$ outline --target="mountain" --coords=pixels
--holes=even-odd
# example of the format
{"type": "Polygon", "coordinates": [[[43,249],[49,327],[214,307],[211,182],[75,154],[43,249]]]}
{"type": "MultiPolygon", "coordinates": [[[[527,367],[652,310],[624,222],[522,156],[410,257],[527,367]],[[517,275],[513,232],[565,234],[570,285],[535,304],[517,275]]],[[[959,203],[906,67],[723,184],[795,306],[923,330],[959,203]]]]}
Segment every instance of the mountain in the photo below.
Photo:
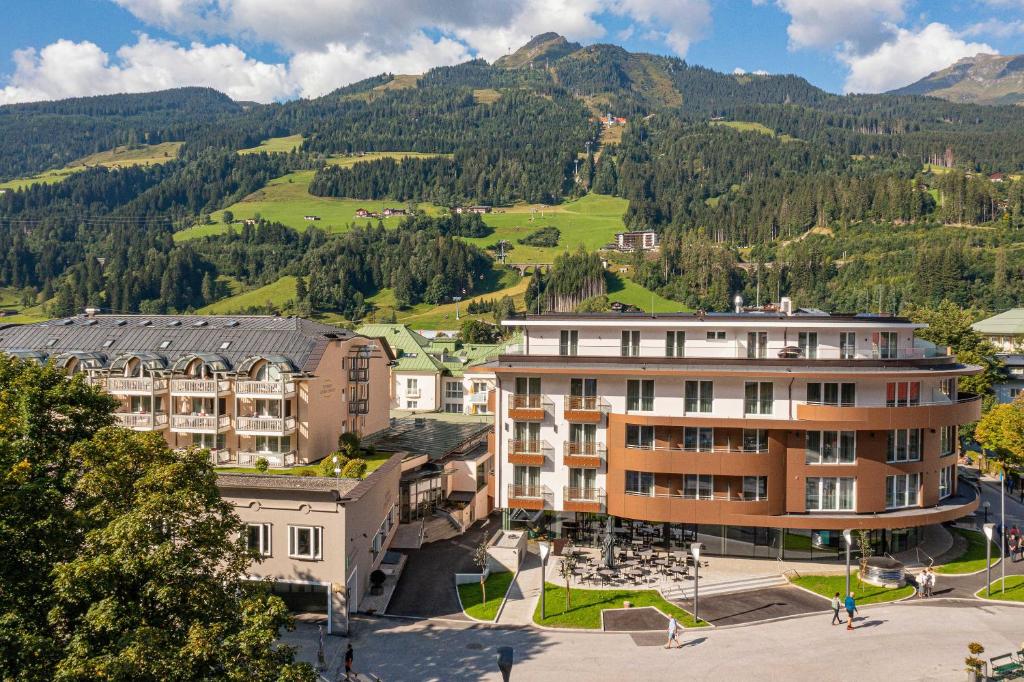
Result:
{"type": "Polygon", "coordinates": [[[955,102],[991,105],[1024,104],[1024,55],[1001,55],[979,54],[973,57],[963,58],[947,68],[937,71],[910,85],[893,91],[889,94],[929,95],[955,102]]]}
{"type": "Polygon", "coordinates": [[[544,63],[556,60],[581,48],[580,44],[568,41],[565,37],[553,32],[547,32],[534,37],[526,44],[513,53],[502,57],[494,62],[494,66],[502,68],[515,68],[528,67],[535,63],[543,68],[544,63]]]}

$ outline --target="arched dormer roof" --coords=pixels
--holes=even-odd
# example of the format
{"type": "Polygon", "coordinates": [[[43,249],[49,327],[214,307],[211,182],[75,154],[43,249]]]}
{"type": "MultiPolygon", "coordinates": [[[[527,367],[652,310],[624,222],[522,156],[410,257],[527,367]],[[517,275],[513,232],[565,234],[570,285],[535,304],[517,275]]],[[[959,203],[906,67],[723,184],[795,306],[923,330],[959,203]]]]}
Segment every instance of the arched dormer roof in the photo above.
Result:
{"type": "Polygon", "coordinates": [[[123,373],[128,364],[133,360],[138,360],[143,368],[151,372],[159,372],[167,369],[167,361],[162,357],[158,355],[146,353],[126,353],[116,357],[111,364],[110,369],[111,373],[123,373]]]}
{"type": "Polygon", "coordinates": [[[283,374],[291,374],[297,372],[292,362],[286,357],[279,355],[266,355],[264,356],[250,356],[240,361],[236,369],[237,374],[240,376],[252,377],[254,370],[260,366],[263,361],[276,368],[283,374]]]}
{"type": "Polygon", "coordinates": [[[61,368],[67,368],[73,363],[77,363],[78,369],[93,370],[103,369],[106,365],[106,356],[100,353],[72,351],[58,354],[53,357],[54,364],[61,368]]]}
{"type": "Polygon", "coordinates": [[[22,349],[16,349],[7,351],[7,354],[21,360],[29,360],[34,361],[40,364],[44,364],[47,359],[47,355],[41,351],[22,349]]]}
{"type": "Polygon", "coordinates": [[[183,373],[189,366],[198,361],[205,365],[214,372],[226,372],[231,370],[230,365],[222,356],[214,354],[188,354],[180,358],[173,363],[172,370],[176,373],[183,373]]]}

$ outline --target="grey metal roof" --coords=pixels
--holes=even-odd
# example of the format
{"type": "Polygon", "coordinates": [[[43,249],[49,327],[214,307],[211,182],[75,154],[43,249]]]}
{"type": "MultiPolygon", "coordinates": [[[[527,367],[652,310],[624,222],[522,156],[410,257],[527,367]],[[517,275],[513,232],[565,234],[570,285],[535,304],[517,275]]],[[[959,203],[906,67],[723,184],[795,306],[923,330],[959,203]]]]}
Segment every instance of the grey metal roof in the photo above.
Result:
{"type": "Polygon", "coordinates": [[[493,424],[479,423],[456,423],[426,418],[405,418],[394,420],[393,424],[388,428],[368,436],[362,440],[362,445],[374,447],[378,450],[389,452],[405,452],[415,455],[426,454],[430,460],[439,460],[458,452],[467,445],[481,438],[494,428],[493,424]]]}
{"type": "Polygon", "coordinates": [[[361,483],[360,479],[348,478],[300,476],[285,475],[263,474],[218,473],[217,484],[219,488],[237,489],[256,488],[278,490],[294,490],[307,491],[334,492],[340,497],[345,497],[361,483]]]}
{"type": "Polygon", "coordinates": [[[0,326],[0,351],[21,355],[34,351],[50,357],[69,353],[96,353],[102,355],[108,366],[117,357],[132,354],[161,357],[168,367],[185,356],[220,356],[233,368],[243,360],[254,356],[284,358],[301,371],[314,370],[330,339],[349,339],[356,335],[350,331],[300,318],[265,316],[139,315],[85,315],[24,325],[0,326]]]}

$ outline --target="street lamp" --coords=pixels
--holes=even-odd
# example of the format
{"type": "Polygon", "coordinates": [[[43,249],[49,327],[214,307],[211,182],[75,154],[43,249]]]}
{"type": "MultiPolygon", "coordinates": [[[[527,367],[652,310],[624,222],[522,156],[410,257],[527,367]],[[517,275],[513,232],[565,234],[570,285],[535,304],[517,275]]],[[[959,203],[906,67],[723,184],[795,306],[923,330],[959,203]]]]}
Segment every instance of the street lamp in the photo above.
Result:
{"type": "Polygon", "coordinates": [[[541,584],[540,599],[541,621],[546,617],[545,602],[546,584],[545,572],[547,560],[551,550],[551,545],[547,542],[539,542],[538,544],[541,561],[541,584]]]}
{"type": "Polygon", "coordinates": [[[452,298],[456,305],[456,320],[459,320],[459,303],[462,299],[463,298],[459,296],[455,296],[453,297],[452,298]]]}
{"type": "Polygon", "coordinates": [[[691,553],[694,558],[695,577],[694,590],[694,615],[695,621],[699,623],[699,605],[698,601],[699,581],[699,560],[701,545],[699,542],[693,542],[690,546],[691,553]]]}
{"type": "Polygon", "coordinates": [[[842,532],[846,545],[846,589],[844,597],[850,594],[851,559],[852,533],[850,529],[846,529],[842,532]]]}
{"type": "Polygon", "coordinates": [[[987,596],[991,597],[991,543],[994,532],[994,523],[984,523],[983,528],[984,534],[987,540],[986,543],[986,566],[987,596]]]}
{"type": "Polygon", "coordinates": [[[990,502],[986,500],[983,504],[984,516],[984,523],[988,523],[989,516],[990,502]]]}

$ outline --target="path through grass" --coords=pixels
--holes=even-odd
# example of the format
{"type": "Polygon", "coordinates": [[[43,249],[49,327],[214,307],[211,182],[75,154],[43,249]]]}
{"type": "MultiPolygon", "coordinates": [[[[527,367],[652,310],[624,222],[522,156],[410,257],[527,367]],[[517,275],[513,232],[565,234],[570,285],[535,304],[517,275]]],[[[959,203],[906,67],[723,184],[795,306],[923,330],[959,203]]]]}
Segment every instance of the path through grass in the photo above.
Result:
{"type": "MultiPolygon", "coordinates": [[[[966,539],[968,544],[964,552],[957,558],[942,565],[934,567],[936,572],[942,574],[953,574],[972,573],[986,568],[986,539],[983,533],[959,528],[952,528],[953,532],[966,539]]],[[[998,544],[992,543],[992,563],[995,564],[999,556],[998,544]]]]}

